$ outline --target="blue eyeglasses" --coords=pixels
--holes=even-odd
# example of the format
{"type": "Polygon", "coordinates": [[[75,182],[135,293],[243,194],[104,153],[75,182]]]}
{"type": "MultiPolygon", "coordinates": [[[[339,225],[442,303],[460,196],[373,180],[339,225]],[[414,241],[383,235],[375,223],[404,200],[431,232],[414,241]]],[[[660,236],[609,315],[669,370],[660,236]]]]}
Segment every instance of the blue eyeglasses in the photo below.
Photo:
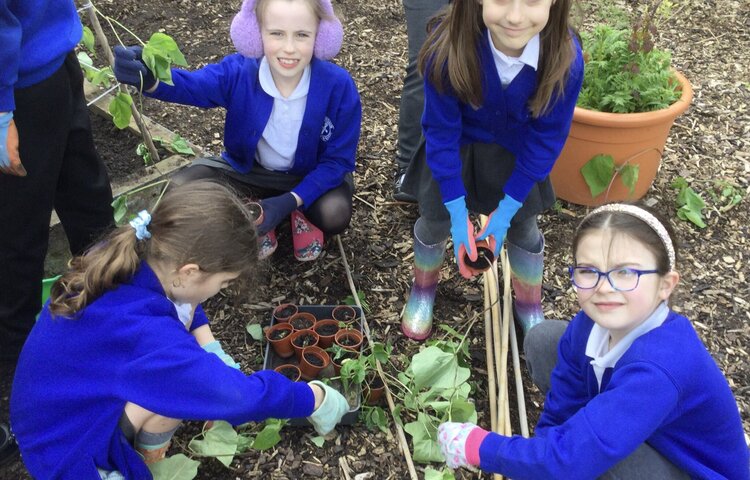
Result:
{"type": "Polygon", "coordinates": [[[658,270],[642,270],[624,267],[617,268],[604,272],[592,267],[568,267],[568,268],[572,284],[581,289],[592,289],[599,285],[601,278],[605,277],[614,290],[622,292],[632,291],[638,287],[640,275],[658,273],[658,270]]]}

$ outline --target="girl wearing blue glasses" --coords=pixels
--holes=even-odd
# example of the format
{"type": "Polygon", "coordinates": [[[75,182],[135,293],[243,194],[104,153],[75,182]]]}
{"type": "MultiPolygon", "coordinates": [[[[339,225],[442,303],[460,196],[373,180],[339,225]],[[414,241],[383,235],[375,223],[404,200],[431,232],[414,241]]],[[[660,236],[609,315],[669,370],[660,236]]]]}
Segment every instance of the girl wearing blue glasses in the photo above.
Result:
{"type": "Polygon", "coordinates": [[[666,303],[680,279],[675,267],[676,248],[668,225],[645,207],[615,203],[595,209],[579,226],[573,242],[574,265],[570,267],[571,280],[582,310],[569,323],[549,321],[542,324],[549,342],[559,339],[556,359],[544,352],[555,350],[541,341],[526,350],[535,382],[547,394],[543,411],[532,438],[508,437],[488,432],[472,424],[444,423],[439,427],[438,440],[449,467],[473,466],[516,479],[533,478],[612,478],[665,479],[710,478],[750,479],[749,456],[736,403],[728,384],[688,319],[670,310],[666,303]]]}

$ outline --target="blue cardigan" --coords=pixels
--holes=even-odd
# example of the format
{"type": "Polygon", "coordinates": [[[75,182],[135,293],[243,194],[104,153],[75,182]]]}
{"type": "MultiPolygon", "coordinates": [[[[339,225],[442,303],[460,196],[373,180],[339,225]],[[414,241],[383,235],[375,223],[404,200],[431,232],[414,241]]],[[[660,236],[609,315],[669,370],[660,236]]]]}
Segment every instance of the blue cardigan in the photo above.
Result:
{"type": "Polygon", "coordinates": [[[551,375],[551,387],[533,438],[506,437],[490,433],[480,445],[481,469],[490,472],[497,472],[515,479],[550,478],[593,479],[601,475],[645,442],[693,478],[748,480],[750,461],[736,402],[724,376],[686,318],[671,311],[662,325],[637,338],[613,368],[605,370],[600,391],[590,358],[585,355],[586,344],[594,322],[581,311],[570,323],[558,345],[558,362],[551,375]]]}
{"type": "MultiPolygon", "coordinates": [[[[305,177],[294,189],[308,207],[324,193],[340,185],[346,173],[354,171],[356,151],[361,127],[361,106],[358,92],[353,80],[346,70],[331,63],[312,58],[310,86],[293,166],[288,173],[305,177]]],[[[258,75],[260,60],[246,58],[238,54],[226,56],[221,62],[190,72],[176,69],[172,70],[174,87],[161,82],[150,96],[172,102],[206,108],[223,107],[227,109],[224,133],[225,151],[222,156],[240,173],[249,173],[255,160],[256,147],[270,117],[274,99],[262,89],[258,75]]]]}
{"type": "Polygon", "coordinates": [[[33,477],[77,480],[99,478],[96,467],[119,471],[129,478],[151,478],[149,471],[134,449],[128,445],[118,426],[126,402],[130,401],[161,415],[186,420],[220,419],[236,424],[273,418],[309,417],[315,407],[312,391],[306,383],[293,383],[278,373],[266,370],[247,376],[240,371],[225,365],[219,357],[203,350],[179,320],[174,306],[165,295],[157,278],[149,266],[145,262],[130,281],[106,293],[86,307],[76,319],[52,318],[45,306],[22,351],[16,372],[11,398],[11,421],[27,468],[33,477]]]}
{"type": "Polygon", "coordinates": [[[507,87],[503,88],[495,65],[487,33],[483,30],[479,47],[484,102],[478,109],[461,102],[450,90],[439,93],[426,77],[424,85],[425,103],[422,123],[426,144],[426,160],[439,186],[444,203],[466,194],[461,175],[460,146],[471,143],[496,143],[513,153],[516,159],[514,170],[502,189],[504,193],[523,203],[534,184],[546,178],[563,147],[569,131],[574,109],[583,80],[583,61],[580,47],[575,40],[576,55],[571,67],[563,95],[554,102],[546,114],[533,119],[527,105],[537,86],[537,72],[527,64],[507,87]]]}
{"type": "Polygon", "coordinates": [[[0,4],[0,112],[15,110],[14,89],[28,87],[48,78],[62,65],[66,55],[72,50],[82,37],[82,27],[73,0],[2,0],[0,4]]]}

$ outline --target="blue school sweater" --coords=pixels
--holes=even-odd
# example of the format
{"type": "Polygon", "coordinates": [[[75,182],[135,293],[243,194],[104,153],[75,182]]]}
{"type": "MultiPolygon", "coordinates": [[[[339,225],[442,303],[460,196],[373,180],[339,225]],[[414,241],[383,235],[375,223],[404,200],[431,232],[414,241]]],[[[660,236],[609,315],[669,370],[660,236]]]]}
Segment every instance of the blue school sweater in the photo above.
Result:
{"type": "MultiPolygon", "coordinates": [[[[313,58],[308,96],[293,166],[287,173],[305,178],[293,189],[308,207],[321,195],[341,184],[346,173],[354,171],[356,151],[361,127],[361,105],[357,88],[348,72],[332,63],[313,58]]],[[[227,110],[224,131],[225,152],[221,155],[240,173],[249,173],[255,161],[256,148],[271,114],[274,99],[261,88],[258,74],[260,59],[251,59],[235,54],[225,57],[221,62],[190,72],[176,69],[172,70],[174,87],[160,82],[156,90],[148,95],[162,100],[205,108],[222,107],[227,110]]]]}
{"type": "Polygon", "coordinates": [[[605,370],[600,391],[590,358],[584,352],[594,322],[581,311],[570,323],[558,345],[558,362],[551,375],[551,387],[533,438],[506,437],[490,432],[480,446],[481,469],[485,471],[501,473],[515,479],[561,478],[570,479],[593,479],[603,474],[645,442],[693,478],[746,480],[750,478],[749,459],[738,408],[726,379],[686,318],[671,311],[662,325],[637,338],[613,368],[605,370]]]}
{"type": "Polygon", "coordinates": [[[313,393],[306,383],[294,383],[274,371],[262,371],[248,376],[236,369],[226,366],[218,356],[203,350],[179,320],[174,306],[167,297],[151,268],[144,262],[130,281],[106,293],[86,307],[76,319],[51,318],[46,306],[22,350],[15,376],[11,399],[11,423],[19,444],[25,465],[34,477],[78,480],[99,478],[96,468],[121,471],[128,479],[152,478],[149,471],[134,449],[128,445],[117,424],[127,401],[133,402],[149,410],[168,417],[190,420],[218,419],[237,424],[269,418],[309,417],[314,407],[313,393]]]}
{"type": "Polygon", "coordinates": [[[487,32],[483,30],[479,47],[484,103],[477,109],[462,102],[449,90],[439,93],[426,77],[424,85],[425,103],[422,123],[426,144],[426,160],[440,189],[444,203],[466,194],[461,175],[460,146],[472,143],[496,143],[513,153],[516,159],[514,168],[503,188],[504,193],[522,203],[533,186],[547,177],[559,155],[568,135],[575,105],[583,80],[583,61],[580,47],[575,40],[576,55],[572,63],[563,95],[553,103],[547,113],[534,120],[527,105],[537,86],[537,71],[526,65],[507,87],[503,88],[494,62],[487,32]]]}
{"type": "Polygon", "coordinates": [[[72,50],[82,37],[82,28],[73,0],[2,0],[0,4],[0,112],[15,110],[14,89],[27,87],[38,83],[52,75],[63,63],[66,54],[72,50]]]}

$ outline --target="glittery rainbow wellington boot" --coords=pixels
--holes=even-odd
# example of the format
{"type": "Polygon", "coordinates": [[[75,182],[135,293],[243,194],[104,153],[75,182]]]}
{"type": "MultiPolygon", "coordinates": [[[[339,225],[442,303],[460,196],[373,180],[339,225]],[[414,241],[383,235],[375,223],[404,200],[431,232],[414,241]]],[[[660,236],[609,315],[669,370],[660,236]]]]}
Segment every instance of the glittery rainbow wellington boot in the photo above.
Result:
{"type": "Polygon", "coordinates": [[[541,247],[537,253],[527,251],[507,241],[507,250],[511,271],[511,281],[514,294],[514,314],[515,318],[521,326],[525,336],[536,325],[544,321],[544,317],[541,300],[544,255],[543,257],[544,241],[542,236],[541,247]]]}
{"type": "Polygon", "coordinates": [[[426,245],[419,240],[415,229],[414,238],[414,282],[404,312],[401,325],[402,332],[408,337],[415,340],[423,340],[429,337],[432,331],[433,307],[447,240],[431,245],[426,245]]]}

